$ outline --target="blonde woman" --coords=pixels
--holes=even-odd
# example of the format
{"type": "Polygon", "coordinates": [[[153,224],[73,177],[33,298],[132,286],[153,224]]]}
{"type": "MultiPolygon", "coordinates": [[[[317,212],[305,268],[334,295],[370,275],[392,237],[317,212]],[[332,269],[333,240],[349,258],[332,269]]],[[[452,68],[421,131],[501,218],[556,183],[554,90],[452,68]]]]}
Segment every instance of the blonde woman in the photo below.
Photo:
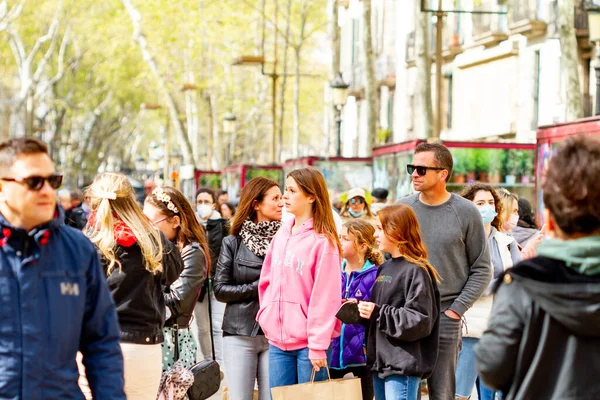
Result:
{"type": "MultiPolygon", "coordinates": [[[[515,194],[503,188],[501,188],[496,191],[502,203],[502,209],[504,210],[501,217],[504,223],[500,231],[509,235],[511,235],[513,230],[516,228],[519,220],[519,197],[515,194]]],[[[519,246],[521,253],[522,259],[528,259],[536,256],[537,252],[537,248],[541,242],[543,236],[538,234],[538,237],[530,241],[523,247],[519,246]]]]}
{"type": "Polygon", "coordinates": [[[165,301],[162,289],[162,285],[169,285],[177,279],[183,268],[181,257],[176,246],[170,243],[148,219],[137,204],[132,187],[124,175],[110,173],[106,173],[97,177],[88,190],[92,210],[87,227],[84,232],[98,249],[107,277],[107,282],[117,308],[117,312],[120,326],[120,335],[125,367],[125,390],[128,400],[156,398],[162,370],[161,355],[161,344],[164,340],[162,331],[165,321],[165,301]]]}

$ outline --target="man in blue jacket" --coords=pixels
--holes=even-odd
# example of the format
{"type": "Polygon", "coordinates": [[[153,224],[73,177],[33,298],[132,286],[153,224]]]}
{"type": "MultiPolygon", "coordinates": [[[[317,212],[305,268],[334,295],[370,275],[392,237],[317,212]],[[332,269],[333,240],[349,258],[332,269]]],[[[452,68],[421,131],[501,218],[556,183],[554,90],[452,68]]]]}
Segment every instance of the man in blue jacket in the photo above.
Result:
{"type": "Polygon", "coordinates": [[[64,225],[62,212],[56,204],[56,189],[61,185],[62,176],[57,174],[45,144],[33,138],[17,138],[0,143],[0,399],[82,399],[83,395],[78,385],[77,351],[82,353],[87,376],[94,399],[124,399],[123,361],[119,343],[119,327],[116,313],[95,248],[79,231],[64,225]]]}

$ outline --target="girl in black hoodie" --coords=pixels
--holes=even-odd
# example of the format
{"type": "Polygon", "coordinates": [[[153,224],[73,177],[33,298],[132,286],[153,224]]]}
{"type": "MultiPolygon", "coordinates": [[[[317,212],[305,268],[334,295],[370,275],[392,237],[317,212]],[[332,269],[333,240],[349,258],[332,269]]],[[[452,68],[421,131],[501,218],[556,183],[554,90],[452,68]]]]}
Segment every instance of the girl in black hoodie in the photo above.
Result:
{"type": "Polygon", "coordinates": [[[372,292],[371,302],[359,302],[358,306],[361,317],[368,320],[367,363],[374,373],[375,400],[417,400],[421,379],[428,377],[433,370],[437,359],[438,351],[440,297],[437,285],[438,275],[427,259],[427,253],[421,238],[418,222],[414,213],[410,207],[402,204],[397,204],[378,211],[375,237],[382,252],[390,253],[392,258],[380,265],[372,292]]]}

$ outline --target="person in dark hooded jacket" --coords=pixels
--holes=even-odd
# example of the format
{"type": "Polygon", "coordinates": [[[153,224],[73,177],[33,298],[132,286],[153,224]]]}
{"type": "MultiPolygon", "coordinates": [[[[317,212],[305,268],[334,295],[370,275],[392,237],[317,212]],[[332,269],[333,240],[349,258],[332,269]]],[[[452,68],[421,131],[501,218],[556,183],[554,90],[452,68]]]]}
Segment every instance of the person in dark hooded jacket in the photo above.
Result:
{"type": "Polygon", "coordinates": [[[600,381],[597,376],[600,369],[600,358],[598,352],[600,348],[600,208],[596,205],[600,194],[600,142],[589,138],[577,137],[566,142],[551,160],[543,188],[547,225],[554,239],[544,240],[538,250],[538,256],[521,263],[511,269],[500,279],[488,328],[484,333],[476,350],[477,369],[485,384],[503,392],[505,400],[530,399],[591,400],[600,398],[600,381]]]}

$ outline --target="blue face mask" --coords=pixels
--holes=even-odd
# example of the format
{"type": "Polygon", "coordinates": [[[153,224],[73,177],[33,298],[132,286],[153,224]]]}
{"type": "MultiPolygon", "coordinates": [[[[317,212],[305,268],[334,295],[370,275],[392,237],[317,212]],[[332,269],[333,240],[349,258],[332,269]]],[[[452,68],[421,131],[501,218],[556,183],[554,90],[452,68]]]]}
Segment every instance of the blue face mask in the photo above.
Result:
{"type": "Polygon", "coordinates": [[[354,212],[350,209],[348,209],[349,214],[354,217],[357,218],[361,217],[364,213],[364,208],[362,211],[358,212],[354,212]]]}
{"type": "Polygon", "coordinates": [[[485,206],[479,207],[479,211],[481,215],[483,220],[483,224],[486,225],[490,224],[498,214],[497,214],[495,210],[491,205],[487,204],[483,205],[485,206]]]}

